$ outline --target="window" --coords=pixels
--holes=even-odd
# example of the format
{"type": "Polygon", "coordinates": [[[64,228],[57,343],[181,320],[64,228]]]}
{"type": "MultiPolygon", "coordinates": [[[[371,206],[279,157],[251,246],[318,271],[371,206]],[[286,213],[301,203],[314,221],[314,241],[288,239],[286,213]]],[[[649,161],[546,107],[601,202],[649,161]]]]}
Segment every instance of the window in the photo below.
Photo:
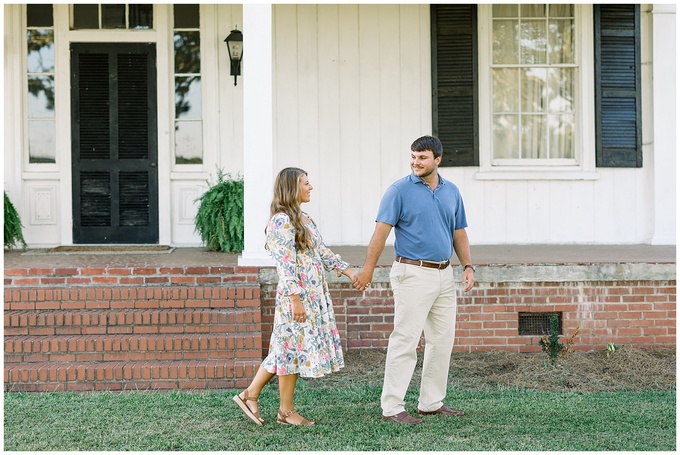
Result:
{"type": "MultiPolygon", "coordinates": [[[[479,166],[475,179],[525,180],[538,179],[591,180],[599,178],[596,169],[596,121],[610,103],[604,96],[617,94],[617,90],[603,91],[603,109],[599,111],[595,99],[598,74],[594,70],[597,60],[618,62],[616,47],[604,47],[601,57],[597,52],[592,23],[594,6],[582,4],[488,4],[468,5],[439,4],[431,6],[432,47],[433,131],[444,144],[444,158],[440,166],[479,166]]],[[[618,68],[614,64],[612,80],[616,80],[618,68]]],[[[610,113],[610,121],[618,119],[617,113],[610,113]]]]}
{"type": "Polygon", "coordinates": [[[53,15],[53,9],[51,4],[28,4],[26,8],[27,66],[27,124],[28,162],[37,164],[44,163],[50,164],[56,162],[55,99],[55,58],[53,15]]]}
{"type": "Polygon", "coordinates": [[[574,5],[505,4],[492,6],[491,40],[492,138],[492,165],[530,164],[534,165],[553,164],[555,160],[563,160],[567,164],[575,164],[575,145],[576,73],[574,36],[575,32],[574,5]]]}
{"type": "Polygon", "coordinates": [[[175,119],[175,164],[203,164],[202,123],[201,55],[200,50],[200,23],[199,4],[178,4],[173,6],[174,16],[174,45],[175,119]]]}
{"type": "Polygon", "coordinates": [[[114,29],[147,30],[153,28],[153,5],[148,4],[75,4],[72,6],[71,29],[114,29]]]}

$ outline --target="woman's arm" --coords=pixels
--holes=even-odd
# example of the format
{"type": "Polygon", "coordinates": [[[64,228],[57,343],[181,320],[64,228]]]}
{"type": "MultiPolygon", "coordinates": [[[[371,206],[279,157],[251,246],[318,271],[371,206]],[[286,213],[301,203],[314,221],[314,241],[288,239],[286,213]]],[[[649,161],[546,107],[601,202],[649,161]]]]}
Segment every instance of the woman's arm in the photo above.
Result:
{"type": "Polygon", "coordinates": [[[303,286],[297,274],[297,251],[295,244],[294,228],[290,222],[289,217],[285,214],[280,213],[273,216],[268,225],[266,232],[266,238],[267,246],[275,261],[279,278],[279,284],[283,286],[287,295],[294,295],[303,293],[303,286]]]}

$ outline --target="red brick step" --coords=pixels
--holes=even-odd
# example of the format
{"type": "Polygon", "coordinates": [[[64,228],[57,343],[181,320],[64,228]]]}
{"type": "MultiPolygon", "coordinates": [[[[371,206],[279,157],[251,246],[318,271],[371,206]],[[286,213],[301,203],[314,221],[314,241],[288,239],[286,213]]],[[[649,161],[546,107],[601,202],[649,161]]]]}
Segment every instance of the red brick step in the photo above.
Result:
{"type": "Polygon", "coordinates": [[[154,309],[68,310],[31,310],[5,311],[4,318],[5,336],[38,335],[73,335],[130,333],[178,333],[251,331],[259,329],[259,312],[254,312],[250,309],[183,309],[154,309]]]}
{"type": "Polygon", "coordinates": [[[112,391],[135,390],[200,389],[230,389],[246,387],[261,362],[251,359],[241,360],[225,359],[220,360],[131,362],[76,363],[59,362],[5,365],[4,370],[5,391],[47,392],[52,391],[81,391],[108,390],[112,391]]]}
{"type": "Polygon", "coordinates": [[[5,363],[63,362],[68,361],[73,362],[151,360],[170,360],[227,359],[252,358],[261,352],[260,334],[239,332],[230,334],[225,333],[205,334],[161,334],[68,336],[44,336],[6,337],[4,341],[4,357],[5,363]]]}

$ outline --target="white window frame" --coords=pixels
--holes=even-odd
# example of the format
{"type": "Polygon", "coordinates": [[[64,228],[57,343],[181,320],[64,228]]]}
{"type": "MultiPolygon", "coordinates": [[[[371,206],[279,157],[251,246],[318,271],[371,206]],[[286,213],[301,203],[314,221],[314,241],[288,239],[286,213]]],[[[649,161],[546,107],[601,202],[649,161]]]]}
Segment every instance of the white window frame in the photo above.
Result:
{"type": "Polygon", "coordinates": [[[574,5],[575,35],[575,97],[578,101],[575,111],[575,150],[574,160],[554,160],[536,165],[536,161],[519,160],[515,161],[501,160],[494,164],[492,143],[493,133],[493,108],[491,70],[492,42],[492,4],[479,4],[478,9],[478,74],[479,96],[479,148],[480,170],[475,175],[476,180],[594,180],[599,178],[595,163],[595,126],[594,115],[595,107],[594,84],[594,42],[592,5],[574,5]]]}
{"type": "Polygon", "coordinates": [[[21,13],[21,81],[22,85],[21,92],[21,107],[22,143],[22,165],[24,170],[30,172],[49,172],[54,173],[59,171],[60,158],[58,138],[60,134],[59,129],[58,116],[59,108],[57,96],[57,84],[58,80],[57,71],[57,54],[58,50],[57,39],[57,21],[55,5],[52,6],[53,10],[53,23],[52,27],[47,27],[53,30],[55,61],[53,73],[55,88],[55,111],[54,115],[55,135],[55,163],[30,163],[29,136],[28,94],[28,78],[27,65],[28,55],[27,30],[35,28],[46,28],[44,27],[27,27],[27,6],[22,4],[21,13]]]}
{"type": "Polygon", "coordinates": [[[172,150],[170,154],[171,179],[196,179],[205,180],[213,169],[217,156],[216,150],[219,139],[219,128],[217,123],[219,108],[217,97],[213,92],[210,96],[208,88],[217,86],[217,63],[219,42],[217,46],[211,44],[217,35],[217,26],[216,22],[217,12],[216,5],[199,4],[200,24],[201,80],[202,114],[202,164],[179,164],[175,162],[176,157],[175,142],[175,111],[174,32],[173,4],[169,4],[168,8],[169,24],[169,64],[170,112],[169,116],[170,128],[170,143],[172,150]]]}

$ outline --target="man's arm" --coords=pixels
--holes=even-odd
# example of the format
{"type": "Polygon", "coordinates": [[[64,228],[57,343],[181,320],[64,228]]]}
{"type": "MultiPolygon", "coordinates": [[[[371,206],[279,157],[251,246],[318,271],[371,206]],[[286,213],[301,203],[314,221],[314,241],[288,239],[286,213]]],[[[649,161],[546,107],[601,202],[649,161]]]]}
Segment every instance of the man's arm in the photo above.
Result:
{"type": "MultiPolygon", "coordinates": [[[[454,230],[453,245],[461,266],[464,266],[468,264],[472,264],[468,237],[465,228],[454,230]]],[[[466,292],[470,290],[473,286],[475,281],[474,272],[471,268],[464,269],[462,281],[466,286],[464,290],[466,292]]]]}
{"type": "Polygon", "coordinates": [[[354,287],[358,290],[362,291],[366,289],[372,280],[373,272],[380,256],[383,252],[386,240],[392,228],[392,226],[386,223],[380,222],[376,222],[376,226],[368,247],[365,262],[363,267],[353,282],[354,287]]]}

